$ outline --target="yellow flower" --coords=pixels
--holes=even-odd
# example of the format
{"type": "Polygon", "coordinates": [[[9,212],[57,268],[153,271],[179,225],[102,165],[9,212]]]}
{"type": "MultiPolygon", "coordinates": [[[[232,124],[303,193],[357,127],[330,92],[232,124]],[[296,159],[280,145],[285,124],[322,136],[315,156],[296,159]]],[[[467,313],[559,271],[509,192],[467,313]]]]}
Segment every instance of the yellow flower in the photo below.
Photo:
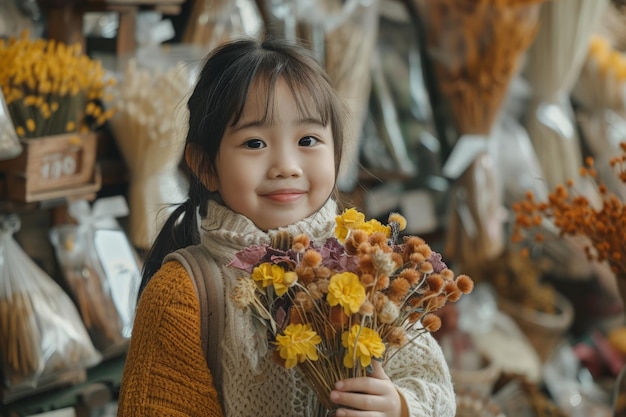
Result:
{"type": "Polygon", "coordinates": [[[275,292],[278,296],[284,295],[290,287],[294,285],[297,280],[297,274],[294,272],[287,272],[281,267],[279,265],[267,263],[264,263],[254,268],[252,273],[252,277],[255,282],[260,283],[263,288],[273,285],[275,292]]]}
{"type": "Polygon", "coordinates": [[[321,342],[321,337],[312,329],[310,324],[289,324],[284,331],[284,335],[276,335],[276,342],[280,357],[286,361],[285,366],[288,369],[292,368],[298,364],[307,360],[316,361],[318,357],[316,346],[321,342]]]}
{"type": "Polygon", "coordinates": [[[364,230],[369,233],[367,234],[372,234],[378,232],[384,233],[387,238],[391,235],[391,227],[387,225],[384,225],[375,219],[372,219],[365,223],[365,227],[359,229],[364,230]]]}
{"type": "Polygon", "coordinates": [[[344,242],[347,237],[350,230],[356,229],[360,229],[366,227],[365,218],[364,214],[360,212],[353,208],[345,210],[342,214],[336,217],[336,222],[335,235],[339,241],[344,242]]]}
{"type": "Polygon", "coordinates": [[[358,324],[354,324],[349,331],[342,333],[342,344],[347,350],[343,362],[345,367],[353,368],[358,361],[364,367],[370,366],[372,357],[381,358],[385,350],[385,347],[379,334],[373,329],[366,327],[362,327],[358,324]]]}
{"type": "Polygon", "coordinates": [[[345,272],[333,275],[329,280],[327,300],[330,306],[334,306],[340,304],[344,309],[345,314],[348,315],[358,312],[361,306],[366,299],[365,288],[357,275],[351,272],[345,272]]]}
{"type": "Polygon", "coordinates": [[[273,282],[275,291],[278,296],[281,296],[285,294],[291,286],[293,286],[297,280],[297,273],[289,271],[282,274],[278,274],[274,275],[274,280],[273,282]]]}
{"type": "Polygon", "coordinates": [[[271,285],[277,281],[281,283],[285,272],[283,268],[278,265],[267,263],[263,263],[257,267],[255,267],[252,273],[252,277],[256,282],[261,284],[263,288],[267,287],[271,285]]]}

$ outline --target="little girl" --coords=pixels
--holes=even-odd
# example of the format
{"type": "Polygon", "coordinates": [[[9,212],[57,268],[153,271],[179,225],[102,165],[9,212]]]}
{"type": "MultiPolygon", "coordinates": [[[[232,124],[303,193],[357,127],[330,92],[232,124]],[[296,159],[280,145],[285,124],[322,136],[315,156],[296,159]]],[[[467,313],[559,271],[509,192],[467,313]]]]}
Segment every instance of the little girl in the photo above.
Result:
{"type": "MultiPolygon", "coordinates": [[[[241,271],[226,267],[237,252],[248,246],[269,243],[276,231],[287,231],[293,235],[306,233],[319,243],[333,235],[337,206],[332,198],[344,140],[344,107],[324,72],[306,50],[279,40],[237,40],[223,45],[210,54],[188,103],[190,118],[183,163],[189,171],[188,199],[171,215],[157,239],[145,264],[136,318],[120,392],[118,416],[170,415],[175,416],[311,416],[315,400],[313,394],[296,372],[277,365],[268,354],[260,354],[250,314],[234,307],[229,296],[241,271]],[[225,323],[221,362],[222,375],[219,399],[202,350],[198,296],[185,268],[174,260],[161,265],[165,255],[182,247],[200,243],[206,247],[218,265],[224,285],[225,323]]],[[[369,376],[338,381],[330,397],[339,406],[336,416],[415,416],[454,417],[455,399],[449,371],[439,346],[429,334],[425,334],[395,356],[384,368],[374,360],[374,370],[369,376]]]]}

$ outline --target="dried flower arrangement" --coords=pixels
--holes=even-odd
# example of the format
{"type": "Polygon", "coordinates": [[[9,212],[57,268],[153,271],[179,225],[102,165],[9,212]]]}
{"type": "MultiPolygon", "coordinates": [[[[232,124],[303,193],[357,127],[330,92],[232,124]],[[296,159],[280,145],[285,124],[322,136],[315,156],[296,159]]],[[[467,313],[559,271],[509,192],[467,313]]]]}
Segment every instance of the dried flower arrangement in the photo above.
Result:
{"type": "MultiPolygon", "coordinates": [[[[581,179],[588,179],[594,184],[600,198],[597,202],[578,191],[574,180],[569,180],[566,185],[559,185],[548,197],[547,201],[537,202],[531,192],[527,193],[526,199],[511,206],[516,215],[512,238],[513,242],[525,243],[524,253],[528,253],[528,245],[544,242],[544,235],[539,232],[534,234],[534,239],[526,239],[532,232],[537,230],[545,220],[549,221],[559,230],[559,236],[574,236],[586,239],[585,254],[590,261],[607,262],[616,277],[622,299],[626,301],[626,211],[623,203],[614,193],[610,192],[605,184],[598,177],[593,158],[588,157],[580,171],[581,179]]],[[[612,158],[610,164],[621,182],[626,184],[626,142],[621,142],[621,154],[612,158]]]]}
{"type": "Polygon", "coordinates": [[[523,55],[534,41],[539,29],[539,18],[543,0],[410,0],[409,4],[413,5],[424,28],[424,41],[437,92],[458,137],[448,138],[455,154],[465,156],[457,159],[451,155],[444,165],[443,174],[454,180],[452,186],[445,254],[464,268],[469,265],[478,265],[497,256],[505,247],[500,216],[494,214],[499,210],[499,195],[498,178],[492,156],[486,150],[495,124],[511,80],[518,71],[523,55]],[[476,144],[481,142],[485,147],[478,153],[476,144]]]}
{"type": "Polygon", "coordinates": [[[6,103],[18,136],[25,139],[59,134],[90,131],[101,125],[112,116],[113,109],[104,110],[101,103],[106,85],[113,84],[115,79],[106,77],[100,61],[91,59],[82,52],[79,45],[70,46],[53,40],[29,39],[25,33],[20,39],[12,38],[6,41],[0,39],[0,87],[6,99],[6,103]]]}
{"type": "Polygon", "coordinates": [[[325,409],[330,410],[334,407],[329,395],[335,382],[341,379],[365,375],[372,360],[388,361],[399,350],[424,333],[437,331],[441,325],[441,318],[432,313],[449,302],[455,302],[473,290],[473,280],[467,275],[456,275],[442,262],[441,255],[432,250],[424,240],[416,236],[405,236],[400,244],[395,242],[407,221],[399,214],[390,214],[388,226],[374,220],[366,221],[363,214],[352,208],[344,211],[336,220],[335,237],[327,239],[322,246],[314,245],[306,235],[296,236],[280,249],[267,245],[250,247],[238,253],[229,266],[248,272],[250,276],[242,277],[232,296],[240,308],[248,309],[264,323],[270,343],[276,346],[274,357],[278,363],[286,367],[299,369],[325,409]]]}

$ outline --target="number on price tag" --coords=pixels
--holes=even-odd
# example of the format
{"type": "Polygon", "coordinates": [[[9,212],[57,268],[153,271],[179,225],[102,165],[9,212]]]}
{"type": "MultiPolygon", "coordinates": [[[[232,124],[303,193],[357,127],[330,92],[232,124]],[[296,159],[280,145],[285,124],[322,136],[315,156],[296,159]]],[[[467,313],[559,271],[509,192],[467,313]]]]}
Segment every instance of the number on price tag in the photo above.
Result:
{"type": "Polygon", "coordinates": [[[80,150],[67,149],[61,152],[56,152],[43,155],[40,173],[42,181],[53,181],[65,177],[69,177],[75,175],[80,169],[79,163],[80,159],[80,150]]]}

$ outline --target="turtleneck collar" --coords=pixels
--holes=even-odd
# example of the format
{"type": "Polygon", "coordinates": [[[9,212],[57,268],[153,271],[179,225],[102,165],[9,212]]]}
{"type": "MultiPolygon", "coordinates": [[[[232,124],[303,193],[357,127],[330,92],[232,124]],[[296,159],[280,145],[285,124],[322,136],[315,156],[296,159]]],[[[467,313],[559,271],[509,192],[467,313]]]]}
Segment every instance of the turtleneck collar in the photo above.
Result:
{"type": "Polygon", "coordinates": [[[294,236],[305,232],[314,241],[320,241],[332,236],[337,212],[337,206],[334,200],[329,199],[318,211],[306,218],[290,225],[266,231],[261,230],[248,218],[231,210],[218,202],[211,200],[208,205],[208,213],[206,218],[202,219],[201,226],[202,243],[207,247],[218,263],[228,263],[237,251],[249,246],[270,243],[271,238],[276,232],[285,231],[294,236]]]}

